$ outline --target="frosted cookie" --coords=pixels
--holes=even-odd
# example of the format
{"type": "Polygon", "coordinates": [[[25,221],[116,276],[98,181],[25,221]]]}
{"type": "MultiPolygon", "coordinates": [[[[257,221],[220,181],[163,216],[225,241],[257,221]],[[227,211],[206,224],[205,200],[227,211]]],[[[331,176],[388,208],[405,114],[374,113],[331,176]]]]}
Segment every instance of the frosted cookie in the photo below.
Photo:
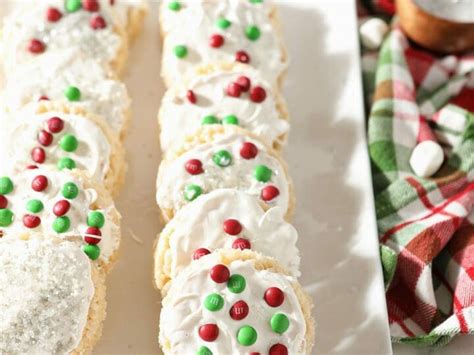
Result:
{"type": "Polygon", "coordinates": [[[255,134],[267,144],[279,149],[286,140],[289,127],[286,104],[280,94],[252,68],[246,65],[222,64],[199,68],[196,75],[191,76],[189,80],[168,90],[163,99],[159,114],[159,121],[161,129],[160,139],[162,151],[166,151],[173,145],[192,134],[203,124],[213,124],[238,125],[255,134]]]}
{"type": "Polygon", "coordinates": [[[164,354],[272,354],[310,354],[313,342],[314,328],[310,312],[311,302],[294,278],[288,276],[274,259],[263,257],[249,251],[222,251],[204,257],[193,263],[172,281],[169,291],[164,299],[160,319],[160,331],[159,340],[164,354]]]}
{"type": "Polygon", "coordinates": [[[296,247],[297,233],[295,228],[284,220],[284,213],[279,207],[273,207],[265,211],[264,206],[254,197],[242,192],[231,189],[219,189],[202,196],[179,210],[174,217],[160,234],[155,252],[155,280],[158,288],[162,289],[195,260],[218,249],[249,249],[274,258],[280,262],[282,266],[295,276],[299,276],[299,252],[296,247]]]}
{"type": "Polygon", "coordinates": [[[247,193],[262,201],[267,206],[278,206],[289,219],[294,206],[294,195],[291,181],[287,173],[286,165],[275,152],[249,133],[239,128],[231,126],[209,126],[201,129],[193,136],[189,136],[181,148],[169,152],[160,165],[157,181],[157,202],[161,209],[165,221],[169,221],[178,210],[201,195],[222,188],[233,188],[247,193]]]}
{"type": "Polygon", "coordinates": [[[25,236],[33,232],[43,235],[50,235],[63,239],[73,241],[79,250],[83,250],[91,260],[98,260],[101,267],[109,270],[117,258],[121,235],[120,228],[120,215],[116,209],[110,195],[100,186],[90,181],[85,175],[78,172],[60,171],[41,169],[31,169],[18,174],[7,176],[0,176],[0,238],[16,238],[25,236]]]}
{"type": "Polygon", "coordinates": [[[90,115],[78,107],[58,105],[47,101],[41,101],[25,108],[0,117],[0,121],[2,128],[0,132],[0,159],[3,163],[0,167],[0,172],[7,173],[16,173],[28,167],[42,166],[60,170],[67,169],[77,169],[86,171],[92,179],[102,184],[114,194],[118,192],[123,180],[125,167],[123,147],[119,145],[119,140],[110,130],[100,117],[90,115]]]}
{"type": "Polygon", "coordinates": [[[22,66],[8,74],[4,92],[4,101],[8,110],[15,111],[32,102],[40,100],[50,100],[80,107],[91,113],[104,117],[110,128],[117,134],[123,134],[127,128],[130,115],[130,108],[131,102],[124,84],[114,78],[114,74],[107,70],[92,58],[76,50],[63,50],[49,53],[47,52],[36,60],[22,66]]]}
{"type": "Polygon", "coordinates": [[[164,36],[163,45],[162,74],[167,86],[171,86],[175,82],[179,82],[192,73],[194,68],[199,65],[223,62],[237,62],[249,64],[258,70],[272,85],[279,84],[287,67],[287,55],[282,42],[282,36],[279,29],[280,25],[276,7],[268,1],[238,0],[216,0],[180,1],[168,0],[163,3],[161,10],[161,23],[164,36]]]}
{"type": "Polygon", "coordinates": [[[101,335],[106,309],[104,276],[73,243],[56,239],[46,239],[39,237],[30,237],[23,239],[0,239],[0,311],[0,354],[46,354],[89,353],[101,335]]]}
{"type": "Polygon", "coordinates": [[[53,53],[67,49],[75,49],[92,58],[104,66],[108,66],[118,73],[121,73],[126,61],[128,53],[128,40],[125,30],[120,24],[113,11],[109,1],[87,0],[43,0],[35,3],[27,2],[18,6],[12,14],[6,17],[3,28],[3,51],[5,68],[7,73],[22,65],[35,60],[46,53],[53,53]]]}

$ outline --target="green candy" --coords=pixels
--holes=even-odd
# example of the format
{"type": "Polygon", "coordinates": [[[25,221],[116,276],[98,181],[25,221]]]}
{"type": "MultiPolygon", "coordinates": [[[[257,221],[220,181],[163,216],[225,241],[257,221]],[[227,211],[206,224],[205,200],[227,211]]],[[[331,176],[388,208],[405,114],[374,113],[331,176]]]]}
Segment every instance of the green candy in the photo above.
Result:
{"type": "Polygon", "coordinates": [[[81,92],[78,87],[70,86],[65,89],[64,94],[67,99],[72,102],[77,101],[79,101],[81,98],[81,92]]]}
{"type": "Polygon", "coordinates": [[[218,311],[222,309],[224,305],[224,300],[222,296],[216,293],[213,293],[208,295],[204,301],[204,305],[206,309],[212,312],[214,312],[218,311]]]}
{"type": "Polygon", "coordinates": [[[186,46],[182,45],[178,45],[174,47],[174,52],[176,56],[177,57],[181,59],[186,57],[188,53],[188,50],[186,46]]]}
{"type": "Polygon", "coordinates": [[[81,8],[81,0],[66,0],[65,6],[66,10],[66,11],[71,13],[77,11],[81,8]]]}
{"type": "Polygon", "coordinates": [[[64,185],[62,189],[62,194],[64,198],[69,199],[73,199],[77,197],[79,193],[79,188],[74,183],[70,182],[69,182],[65,184],[64,185]]]}
{"type": "Polygon", "coordinates": [[[62,149],[67,152],[74,152],[78,147],[79,143],[77,139],[74,135],[68,134],[66,134],[60,139],[59,144],[62,149]]]}
{"type": "Polygon", "coordinates": [[[188,201],[192,201],[202,194],[202,189],[200,186],[193,184],[186,186],[185,190],[184,191],[184,198],[188,201]]]}
{"type": "Polygon", "coordinates": [[[201,346],[198,350],[196,354],[199,355],[211,355],[213,354],[211,350],[205,346],[201,346]]]}
{"type": "Polygon", "coordinates": [[[75,168],[76,166],[76,165],[73,159],[66,157],[62,158],[61,158],[58,163],[58,167],[60,170],[67,169],[71,170],[75,168]]]}
{"type": "Polygon", "coordinates": [[[92,260],[96,260],[99,258],[100,254],[100,248],[96,245],[84,245],[82,248],[83,252],[92,260]]]}
{"type": "Polygon", "coordinates": [[[54,222],[52,227],[55,232],[60,233],[64,233],[68,231],[71,225],[70,219],[66,216],[62,216],[57,218],[56,218],[54,222]]]}
{"type": "Polygon", "coordinates": [[[181,8],[181,4],[177,1],[173,1],[168,4],[169,11],[170,10],[175,11],[179,11],[181,8]]]}
{"type": "Polygon", "coordinates": [[[288,318],[285,314],[281,313],[277,313],[272,316],[272,317],[270,321],[270,325],[272,330],[278,334],[282,334],[288,330],[290,324],[288,318]]]}
{"type": "Polygon", "coordinates": [[[235,274],[231,276],[227,282],[227,287],[231,293],[240,293],[244,291],[246,287],[246,282],[245,278],[241,275],[237,274],[235,274]]]}
{"type": "Polygon", "coordinates": [[[6,227],[12,224],[14,215],[12,211],[8,209],[0,209],[0,227],[6,227]]]}
{"type": "Polygon", "coordinates": [[[223,118],[223,124],[234,125],[238,125],[239,123],[239,122],[238,118],[234,115],[229,115],[223,118]]]}
{"type": "Polygon", "coordinates": [[[222,17],[218,19],[217,18],[215,25],[221,29],[226,29],[230,27],[231,26],[231,22],[227,19],[222,17]]]}
{"type": "Polygon", "coordinates": [[[254,344],[257,340],[257,333],[255,329],[253,327],[249,326],[243,326],[238,330],[237,337],[238,342],[242,345],[246,346],[250,346],[254,344]]]}
{"type": "Polygon", "coordinates": [[[208,115],[203,118],[201,122],[202,125],[214,124],[218,124],[219,122],[218,118],[217,117],[212,115],[208,115]]]}
{"type": "Polygon", "coordinates": [[[260,29],[256,26],[248,26],[245,31],[245,34],[248,39],[252,41],[256,41],[260,36],[261,34],[260,29]]]}
{"type": "Polygon", "coordinates": [[[219,166],[220,167],[225,167],[229,166],[232,162],[232,156],[229,152],[225,150],[222,150],[215,153],[212,158],[215,164],[219,166]]]}
{"type": "Polygon", "coordinates": [[[258,4],[263,3],[264,0],[249,0],[250,3],[254,4],[258,4]]]}
{"type": "Polygon", "coordinates": [[[272,170],[267,167],[268,166],[262,165],[257,165],[254,170],[254,176],[257,181],[262,182],[267,182],[271,179],[272,175],[272,170]]]}
{"type": "Polygon", "coordinates": [[[88,215],[87,219],[87,223],[89,227],[94,227],[101,228],[104,226],[105,222],[105,218],[103,214],[101,212],[97,211],[91,211],[88,215]]]}
{"type": "Polygon", "coordinates": [[[8,177],[1,177],[0,180],[0,195],[6,195],[13,191],[14,188],[12,180],[8,177]]]}
{"type": "Polygon", "coordinates": [[[40,200],[34,199],[27,202],[27,206],[26,207],[28,211],[34,213],[38,213],[42,211],[44,207],[43,203],[40,200]]]}

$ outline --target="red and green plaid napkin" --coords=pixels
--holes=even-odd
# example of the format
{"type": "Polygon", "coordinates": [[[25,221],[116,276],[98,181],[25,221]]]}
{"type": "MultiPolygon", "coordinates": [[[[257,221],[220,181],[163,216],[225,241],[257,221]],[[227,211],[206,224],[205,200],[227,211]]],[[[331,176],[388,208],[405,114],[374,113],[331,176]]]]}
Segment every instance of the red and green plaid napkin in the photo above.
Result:
{"type": "Polygon", "coordinates": [[[391,334],[393,341],[423,345],[443,345],[459,333],[474,333],[474,115],[474,55],[438,57],[412,46],[399,28],[395,28],[387,37],[379,53],[366,53],[363,58],[364,78],[371,105],[368,127],[369,147],[372,165],[377,218],[384,275],[391,334]],[[438,141],[445,149],[445,161],[439,172],[431,179],[419,178],[412,173],[409,162],[412,151],[419,142],[429,139],[438,141]],[[371,63],[376,65],[376,71],[371,70],[371,63]]]}

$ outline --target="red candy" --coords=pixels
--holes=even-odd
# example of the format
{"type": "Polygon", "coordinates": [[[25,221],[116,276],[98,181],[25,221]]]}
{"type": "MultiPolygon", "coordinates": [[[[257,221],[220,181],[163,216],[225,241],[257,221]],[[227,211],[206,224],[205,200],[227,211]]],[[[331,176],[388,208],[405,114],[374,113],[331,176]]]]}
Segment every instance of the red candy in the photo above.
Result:
{"type": "Polygon", "coordinates": [[[38,140],[41,145],[45,146],[49,146],[53,142],[53,138],[52,134],[51,134],[45,130],[43,130],[39,132],[38,136],[38,140]]]}
{"type": "Polygon", "coordinates": [[[188,90],[186,94],[186,96],[189,102],[193,104],[196,104],[197,100],[197,99],[193,91],[192,90],[188,90]]]}
{"type": "Polygon", "coordinates": [[[61,118],[57,117],[53,117],[49,119],[47,123],[49,131],[53,133],[58,133],[62,131],[64,127],[64,122],[61,118]]]}
{"type": "Polygon", "coordinates": [[[269,355],[288,355],[288,350],[286,346],[282,344],[278,343],[272,346],[269,351],[269,355]]]}
{"type": "Polygon", "coordinates": [[[8,204],[8,200],[7,199],[4,195],[0,195],[0,209],[4,209],[6,208],[8,204]]]}
{"type": "Polygon", "coordinates": [[[260,353],[258,352],[251,352],[250,355],[260,355],[260,353]]]}
{"type": "Polygon", "coordinates": [[[257,87],[252,88],[250,92],[250,97],[251,101],[256,102],[254,103],[259,103],[263,102],[266,98],[266,93],[265,89],[259,86],[255,86],[257,87]]]}
{"type": "Polygon", "coordinates": [[[214,48],[218,48],[222,46],[224,43],[224,38],[223,36],[218,34],[215,34],[211,36],[209,42],[210,46],[214,48]]]}
{"type": "Polygon", "coordinates": [[[234,249],[241,249],[239,250],[251,249],[251,244],[249,240],[242,238],[238,238],[233,242],[232,247],[234,249]]]}
{"type": "Polygon", "coordinates": [[[223,228],[224,232],[230,235],[232,235],[234,236],[239,234],[242,230],[242,226],[238,220],[232,219],[226,219],[223,224],[223,228]]]}
{"type": "Polygon", "coordinates": [[[241,77],[237,78],[236,83],[240,86],[242,91],[245,92],[249,91],[249,90],[251,86],[251,81],[248,77],[244,76],[239,76],[241,77]]]}
{"type": "Polygon", "coordinates": [[[103,29],[106,27],[106,23],[105,19],[101,16],[100,15],[96,15],[90,18],[90,25],[94,30],[103,29]]]}
{"type": "Polygon", "coordinates": [[[185,164],[185,169],[189,174],[194,175],[199,175],[199,174],[203,173],[202,164],[202,163],[200,160],[196,159],[189,159],[185,164]]]}
{"type": "Polygon", "coordinates": [[[31,152],[31,157],[33,161],[40,164],[44,163],[46,156],[44,149],[39,147],[35,147],[31,152]]]}
{"type": "Polygon", "coordinates": [[[271,287],[266,290],[264,295],[264,299],[269,306],[272,307],[279,307],[284,301],[284,294],[282,290],[276,287],[271,287]]]}
{"type": "Polygon", "coordinates": [[[70,203],[66,200],[60,200],[54,205],[53,209],[53,213],[57,216],[59,217],[64,215],[69,211],[70,207],[70,203]]]}
{"type": "Polygon", "coordinates": [[[41,95],[38,99],[38,101],[42,101],[45,100],[49,101],[49,97],[45,95],[41,95]]]}
{"type": "Polygon", "coordinates": [[[99,10],[99,5],[98,0],[83,0],[82,3],[82,7],[86,10],[90,12],[95,12],[99,10]]]}
{"type": "Polygon", "coordinates": [[[46,16],[48,21],[51,22],[55,22],[59,21],[62,17],[62,13],[56,8],[54,7],[50,7],[47,9],[47,13],[46,16]]]}
{"type": "Polygon", "coordinates": [[[98,244],[101,240],[102,233],[101,232],[99,228],[95,227],[88,227],[83,238],[86,243],[94,245],[98,244]]]}
{"type": "Polygon", "coordinates": [[[210,270],[210,276],[213,281],[217,283],[222,283],[227,282],[230,277],[230,271],[225,265],[219,264],[215,266],[210,270]]]}
{"type": "Polygon", "coordinates": [[[41,219],[37,216],[26,214],[23,218],[23,223],[25,226],[26,227],[32,229],[38,227],[41,223],[41,219]]]}
{"type": "Polygon", "coordinates": [[[210,251],[208,249],[204,248],[198,248],[193,254],[193,260],[197,260],[206,255],[210,254],[210,251]]]}
{"type": "Polygon", "coordinates": [[[43,53],[45,49],[45,44],[41,41],[37,39],[33,39],[29,42],[28,46],[28,50],[32,53],[37,54],[43,53]]]}
{"type": "Polygon", "coordinates": [[[255,158],[258,154],[258,149],[255,144],[254,144],[250,142],[245,142],[244,144],[243,142],[241,149],[240,148],[240,153],[241,157],[248,160],[251,159],[255,158]]]}
{"type": "Polygon", "coordinates": [[[48,180],[46,176],[42,175],[37,175],[33,180],[31,186],[34,191],[40,192],[45,190],[48,186],[48,180]]]}
{"type": "Polygon", "coordinates": [[[31,170],[38,169],[38,166],[34,165],[28,165],[26,168],[26,169],[31,170]]]}
{"type": "Polygon", "coordinates": [[[233,320],[241,320],[245,318],[246,318],[249,313],[249,307],[245,301],[239,300],[241,301],[236,302],[231,308],[229,312],[230,316],[233,320]]]}
{"type": "Polygon", "coordinates": [[[266,202],[270,202],[271,201],[279,195],[279,193],[280,193],[278,188],[272,185],[269,185],[262,189],[261,194],[261,199],[266,202]]]}
{"type": "Polygon", "coordinates": [[[219,329],[217,325],[215,324],[206,324],[199,327],[199,335],[201,339],[207,342],[211,342],[216,340],[219,334],[219,329]]]}
{"type": "Polygon", "coordinates": [[[236,61],[243,63],[248,63],[250,62],[250,58],[248,54],[244,51],[238,51],[235,56],[236,61]]]}
{"type": "Polygon", "coordinates": [[[242,91],[240,85],[236,83],[231,83],[227,86],[226,90],[226,94],[229,96],[234,97],[240,97],[242,91]]]}

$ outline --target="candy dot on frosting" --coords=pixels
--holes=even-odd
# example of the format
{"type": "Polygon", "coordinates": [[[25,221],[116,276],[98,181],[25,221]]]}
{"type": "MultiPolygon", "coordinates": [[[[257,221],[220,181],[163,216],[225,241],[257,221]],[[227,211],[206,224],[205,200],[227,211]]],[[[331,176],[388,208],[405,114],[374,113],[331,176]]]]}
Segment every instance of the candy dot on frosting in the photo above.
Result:
{"type": "Polygon", "coordinates": [[[82,3],[83,8],[87,11],[91,12],[95,12],[98,11],[100,7],[99,4],[98,0],[83,0],[82,3]]]}
{"type": "Polygon", "coordinates": [[[269,355],[288,355],[288,350],[286,346],[282,344],[278,343],[273,345],[272,345],[269,351],[269,355]]]}
{"type": "Polygon", "coordinates": [[[61,170],[66,169],[71,170],[75,168],[76,166],[76,164],[74,160],[70,158],[66,157],[62,158],[58,161],[58,168],[61,170]]]}
{"type": "Polygon", "coordinates": [[[74,12],[78,11],[81,7],[81,0],[66,0],[65,5],[65,7],[66,11],[71,13],[74,12]]]}
{"type": "Polygon", "coordinates": [[[234,115],[229,115],[225,117],[224,117],[222,121],[223,124],[230,125],[239,125],[239,121],[237,117],[234,115]]]}
{"type": "Polygon", "coordinates": [[[256,330],[252,327],[247,325],[242,327],[238,330],[237,337],[238,343],[244,346],[250,346],[254,344],[257,340],[257,334],[256,330]]]}
{"type": "Polygon", "coordinates": [[[181,4],[177,1],[171,1],[168,5],[168,9],[172,11],[176,11],[176,12],[180,10],[181,8],[181,4]]]}
{"type": "Polygon", "coordinates": [[[244,291],[246,287],[246,282],[245,278],[241,275],[237,274],[235,274],[231,276],[227,282],[227,288],[233,293],[240,293],[244,291]]]}
{"type": "Polygon", "coordinates": [[[6,197],[2,195],[0,195],[0,209],[5,209],[7,207],[8,203],[8,201],[6,197]]]}
{"type": "Polygon", "coordinates": [[[45,162],[46,158],[46,154],[43,148],[39,147],[35,147],[31,152],[31,157],[34,162],[41,164],[45,162]]]}
{"type": "Polygon", "coordinates": [[[212,115],[208,115],[203,118],[201,122],[202,125],[214,124],[218,124],[219,122],[218,118],[216,116],[212,115]]]}
{"type": "Polygon", "coordinates": [[[44,100],[48,101],[50,100],[48,96],[44,95],[42,95],[38,97],[38,101],[42,101],[44,100]]]}
{"type": "Polygon", "coordinates": [[[46,47],[44,43],[41,41],[37,39],[32,39],[28,44],[28,51],[34,54],[39,54],[44,52],[46,47]]]}
{"type": "Polygon", "coordinates": [[[66,134],[60,139],[59,144],[62,149],[67,152],[73,152],[77,150],[79,143],[77,139],[74,135],[68,134],[66,134]]]}
{"type": "Polygon", "coordinates": [[[81,98],[81,93],[80,89],[74,86],[70,86],[65,89],[64,94],[67,99],[72,102],[79,101],[81,98]]]}
{"type": "Polygon", "coordinates": [[[249,91],[249,90],[251,86],[251,79],[246,76],[239,76],[235,82],[240,86],[242,91],[245,92],[249,91]]]}
{"type": "Polygon", "coordinates": [[[240,97],[242,92],[241,87],[239,84],[233,82],[229,84],[226,89],[226,94],[231,97],[237,98],[240,97]]]}
{"type": "Polygon", "coordinates": [[[41,192],[45,190],[48,186],[48,180],[46,176],[42,175],[39,175],[33,178],[31,185],[32,189],[37,192],[41,192]]]}
{"type": "Polygon", "coordinates": [[[188,50],[186,46],[184,45],[178,45],[174,47],[174,52],[176,57],[181,59],[186,57],[188,53],[188,50]]]}
{"type": "Polygon", "coordinates": [[[79,193],[79,189],[76,184],[75,184],[72,182],[67,182],[69,183],[65,183],[62,189],[62,193],[63,197],[69,199],[73,199],[77,197],[79,193]]]}
{"type": "Polygon", "coordinates": [[[207,342],[211,342],[215,341],[218,337],[219,333],[219,329],[217,325],[215,324],[207,324],[200,326],[198,332],[201,339],[207,342]]]}
{"type": "Polygon", "coordinates": [[[41,219],[37,216],[26,214],[23,218],[23,223],[26,228],[33,229],[38,227],[41,223],[41,219]]]}
{"type": "Polygon", "coordinates": [[[264,295],[264,299],[269,306],[272,307],[278,307],[283,304],[285,298],[284,293],[280,288],[276,287],[271,287],[266,290],[264,295]]]}
{"type": "Polygon", "coordinates": [[[250,142],[244,142],[241,147],[240,152],[241,157],[248,160],[251,159],[255,158],[258,154],[258,149],[255,144],[254,144],[250,142]]]}
{"type": "Polygon", "coordinates": [[[38,134],[38,138],[37,136],[38,141],[41,145],[46,147],[51,145],[53,141],[53,135],[45,130],[41,130],[38,134]]]}
{"type": "Polygon", "coordinates": [[[258,4],[263,3],[264,0],[248,0],[251,2],[249,3],[258,4]]]}
{"type": "Polygon", "coordinates": [[[202,346],[198,349],[197,354],[198,355],[211,355],[213,354],[211,350],[207,347],[206,346],[202,346]]]}
{"type": "Polygon", "coordinates": [[[222,46],[223,46],[225,41],[223,36],[219,34],[214,34],[210,37],[209,41],[209,45],[214,48],[218,48],[222,46]]]}
{"type": "Polygon", "coordinates": [[[218,311],[222,309],[224,305],[224,300],[222,296],[216,293],[212,293],[207,296],[204,301],[204,305],[206,309],[212,312],[214,312],[218,311]]]}
{"type": "Polygon", "coordinates": [[[53,208],[53,213],[57,216],[59,217],[64,215],[69,211],[70,207],[70,203],[66,200],[61,200],[57,202],[56,202],[53,208]]]}
{"type": "Polygon", "coordinates": [[[193,260],[197,260],[206,255],[210,254],[210,251],[208,249],[204,248],[200,248],[196,250],[195,251],[193,254],[193,260]]]}
{"type": "Polygon", "coordinates": [[[83,252],[92,260],[96,260],[99,258],[100,254],[100,249],[97,245],[93,245],[87,244],[89,245],[84,245],[82,248],[83,252]]]}
{"type": "Polygon", "coordinates": [[[276,198],[280,193],[278,188],[272,185],[271,185],[264,187],[261,192],[261,199],[266,202],[270,202],[276,198]]]}
{"type": "Polygon", "coordinates": [[[25,168],[28,170],[31,170],[38,169],[38,166],[36,165],[29,165],[25,168]]]}
{"type": "Polygon", "coordinates": [[[0,227],[7,227],[13,223],[14,215],[12,211],[8,209],[0,209],[0,227]]]}
{"type": "Polygon", "coordinates": [[[223,17],[219,18],[218,18],[215,23],[218,28],[222,29],[226,29],[230,27],[231,25],[231,21],[223,17]]]}
{"type": "Polygon", "coordinates": [[[267,182],[271,179],[272,175],[272,170],[266,166],[264,165],[257,165],[254,170],[254,176],[257,181],[262,182],[267,182]]]}
{"type": "Polygon", "coordinates": [[[98,15],[93,15],[95,16],[92,16],[89,22],[92,29],[97,30],[103,29],[107,27],[106,21],[105,20],[102,16],[98,15]]]}
{"type": "Polygon", "coordinates": [[[0,177],[0,194],[2,195],[6,195],[12,192],[14,188],[12,180],[8,177],[0,177]]]}
{"type": "Polygon", "coordinates": [[[70,219],[66,216],[62,216],[55,219],[52,226],[53,230],[58,233],[64,233],[68,231],[71,225],[70,219]]]}
{"type": "Polygon", "coordinates": [[[194,200],[202,194],[202,189],[200,186],[193,184],[191,184],[186,186],[184,192],[184,196],[185,200],[189,201],[193,201],[194,200]]]}
{"type": "Polygon", "coordinates": [[[256,86],[252,88],[250,92],[250,97],[251,101],[256,102],[254,103],[259,103],[263,102],[266,98],[266,93],[265,89],[259,86],[256,86]]]}
{"type": "Polygon", "coordinates": [[[64,122],[61,118],[57,117],[53,117],[49,119],[47,123],[49,131],[53,133],[58,133],[62,131],[64,127],[64,122]]]}
{"type": "Polygon", "coordinates": [[[46,16],[48,21],[51,22],[55,22],[59,21],[62,17],[62,14],[60,10],[54,7],[50,7],[47,9],[46,16]]]}
{"type": "Polygon", "coordinates": [[[83,238],[86,243],[94,245],[98,244],[101,240],[102,233],[101,233],[100,229],[99,229],[95,227],[88,227],[83,238]]]}
{"type": "Polygon", "coordinates": [[[198,175],[202,173],[203,173],[202,163],[200,160],[196,159],[189,159],[185,164],[185,169],[189,174],[194,175],[198,175]]]}
{"type": "Polygon", "coordinates": [[[186,94],[186,96],[188,100],[191,104],[195,104],[197,103],[197,99],[195,94],[192,90],[188,90],[186,94]]]}
{"type": "Polygon", "coordinates": [[[34,199],[27,201],[26,209],[30,212],[33,213],[37,213],[41,212],[44,208],[44,207],[43,203],[40,200],[34,199]]]}
{"type": "Polygon", "coordinates": [[[220,150],[214,154],[212,158],[215,164],[219,166],[220,167],[226,167],[232,164],[232,157],[231,153],[225,150],[220,150]]]}
{"type": "Polygon", "coordinates": [[[233,242],[232,247],[234,249],[241,249],[239,250],[251,249],[251,244],[249,240],[242,238],[238,238],[233,242]]]}
{"type": "Polygon", "coordinates": [[[248,305],[245,301],[241,300],[235,303],[231,308],[229,312],[231,318],[238,321],[243,319],[246,318],[249,313],[249,307],[248,305]]]}
{"type": "Polygon", "coordinates": [[[254,41],[255,41],[259,38],[261,34],[260,30],[257,26],[251,25],[253,26],[248,26],[245,30],[245,34],[248,39],[254,41]]]}
{"type": "Polygon", "coordinates": [[[223,228],[224,232],[230,235],[234,235],[233,236],[240,234],[242,230],[242,226],[241,224],[238,220],[234,219],[226,219],[223,224],[223,228]]]}
{"type": "Polygon", "coordinates": [[[87,223],[89,227],[94,227],[101,228],[104,226],[105,222],[105,219],[104,214],[98,211],[90,211],[87,218],[87,223]]]}
{"type": "Polygon", "coordinates": [[[288,318],[285,314],[281,313],[277,313],[272,316],[272,317],[270,321],[270,325],[273,331],[279,334],[282,334],[287,331],[290,325],[289,319],[288,318]]]}
{"type": "Polygon", "coordinates": [[[248,53],[242,50],[237,52],[236,52],[235,56],[235,60],[238,62],[247,64],[250,63],[250,57],[248,53]]]}
{"type": "Polygon", "coordinates": [[[224,283],[228,281],[230,277],[230,272],[228,268],[224,265],[222,264],[218,264],[211,268],[210,272],[210,276],[213,281],[217,283],[224,283]]]}

